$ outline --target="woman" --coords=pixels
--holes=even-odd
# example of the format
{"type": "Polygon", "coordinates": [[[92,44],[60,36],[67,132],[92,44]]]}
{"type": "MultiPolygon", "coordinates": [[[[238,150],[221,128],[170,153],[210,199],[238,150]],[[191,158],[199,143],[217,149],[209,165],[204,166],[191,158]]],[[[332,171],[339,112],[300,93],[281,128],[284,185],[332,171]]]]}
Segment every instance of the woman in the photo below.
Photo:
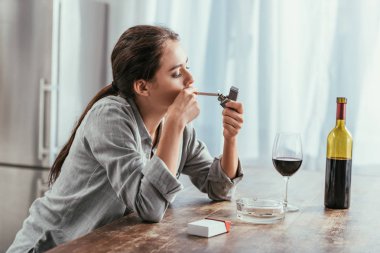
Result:
{"type": "Polygon", "coordinates": [[[129,29],[121,36],[114,49],[111,56],[114,81],[99,92],[89,104],[80,118],[68,142],[61,151],[52,167],[49,180],[51,187],[42,198],[37,199],[30,208],[30,215],[24,222],[8,252],[39,252],[44,251],[66,241],[74,239],[127,214],[134,211],[145,221],[160,222],[168,206],[183,187],[177,179],[181,173],[188,175],[194,185],[214,200],[228,200],[235,185],[242,177],[237,151],[237,135],[243,123],[242,115],[243,111],[242,104],[232,101],[226,104],[227,108],[223,110],[224,148],[221,158],[212,159],[204,144],[197,140],[195,131],[188,125],[199,113],[192,77],[187,66],[187,58],[179,43],[178,35],[167,28],[152,26],[136,26],[129,29]]]}

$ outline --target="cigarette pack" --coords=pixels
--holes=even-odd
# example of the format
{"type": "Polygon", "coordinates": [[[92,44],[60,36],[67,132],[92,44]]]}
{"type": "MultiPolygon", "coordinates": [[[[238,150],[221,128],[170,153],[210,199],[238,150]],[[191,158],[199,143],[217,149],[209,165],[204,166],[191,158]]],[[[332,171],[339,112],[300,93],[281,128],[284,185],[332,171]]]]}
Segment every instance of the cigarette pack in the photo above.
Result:
{"type": "Polygon", "coordinates": [[[231,223],[230,221],[214,219],[210,218],[200,220],[189,223],[188,224],[187,230],[188,234],[200,236],[205,237],[211,237],[224,233],[228,233],[230,229],[231,223]]]}

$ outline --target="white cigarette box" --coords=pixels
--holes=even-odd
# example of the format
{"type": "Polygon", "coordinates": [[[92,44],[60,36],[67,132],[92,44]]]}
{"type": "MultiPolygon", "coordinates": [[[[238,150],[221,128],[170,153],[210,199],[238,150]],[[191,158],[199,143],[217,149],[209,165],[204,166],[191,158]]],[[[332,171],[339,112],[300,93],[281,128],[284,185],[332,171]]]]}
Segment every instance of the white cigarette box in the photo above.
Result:
{"type": "Polygon", "coordinates": [[[188,224],[187,230],[188,234],[200,236],[205,237],[210,237],[224,233],[228,233],[230,229],[231,223],[230,221],[212,219],[208,218],[200,220],[189,223],[188,224]]]}

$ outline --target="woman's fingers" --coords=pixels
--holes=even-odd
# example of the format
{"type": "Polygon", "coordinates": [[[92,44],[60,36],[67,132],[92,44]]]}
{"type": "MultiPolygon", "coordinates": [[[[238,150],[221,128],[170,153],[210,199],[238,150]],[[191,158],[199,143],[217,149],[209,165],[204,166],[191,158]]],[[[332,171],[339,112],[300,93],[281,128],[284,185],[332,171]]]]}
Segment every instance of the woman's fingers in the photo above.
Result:
{"type": "Polygon", "coordinates": [[[227,108],[228,108],[232,109],[241,114],[243,114],[243,107],[242,103],[231,100],[225,104],[227,108]]]}
{"type": "Polygon", "coordinates": [[[230,125],[238,130],[241,129],[242,126],[242,122],[240,122],[233,118],[229,116],[224,116],[223,119],[223,123],[226,124],[230,125]]]}
{"type": "Polygon", "coordinates": [[[224,109],[222,113],[225,118],[227,116],[232,118],[236,120],[237,122],[242,123],[243,123],[243,115],[234,110],[230,109],[231,108],[228,108],[224,109]]]}
{"type": "Polygon", "coordinates": [[[231,125],[226,123],[223,123],[223,127],[225,131],[226,130],[233,136],[238,134],[238,129],[237,129],[231,125]]]}
{"type": "Polygon", "coordinates": [[[226,108],[222,111],[223,116],[223,120],[224,136],[227,138],[233,137],[237,135],[243,124],[243,106],[241,103],[234,101],[228,101],[230,102],[226,103],[226,108]]]}

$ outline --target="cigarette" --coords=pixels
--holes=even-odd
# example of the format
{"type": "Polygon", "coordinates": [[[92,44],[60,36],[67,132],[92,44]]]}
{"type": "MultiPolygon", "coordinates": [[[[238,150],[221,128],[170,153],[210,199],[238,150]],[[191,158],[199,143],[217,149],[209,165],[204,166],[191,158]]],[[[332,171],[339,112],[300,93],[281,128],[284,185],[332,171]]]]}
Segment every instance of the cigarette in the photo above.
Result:
{"type": "Polygon", "coordinates": [[[215,93],[201,92],[196,91],[196,92],[193,93],[197,95],[212,96],[218,96],[221,94],[219,93],[215,93]]]}

